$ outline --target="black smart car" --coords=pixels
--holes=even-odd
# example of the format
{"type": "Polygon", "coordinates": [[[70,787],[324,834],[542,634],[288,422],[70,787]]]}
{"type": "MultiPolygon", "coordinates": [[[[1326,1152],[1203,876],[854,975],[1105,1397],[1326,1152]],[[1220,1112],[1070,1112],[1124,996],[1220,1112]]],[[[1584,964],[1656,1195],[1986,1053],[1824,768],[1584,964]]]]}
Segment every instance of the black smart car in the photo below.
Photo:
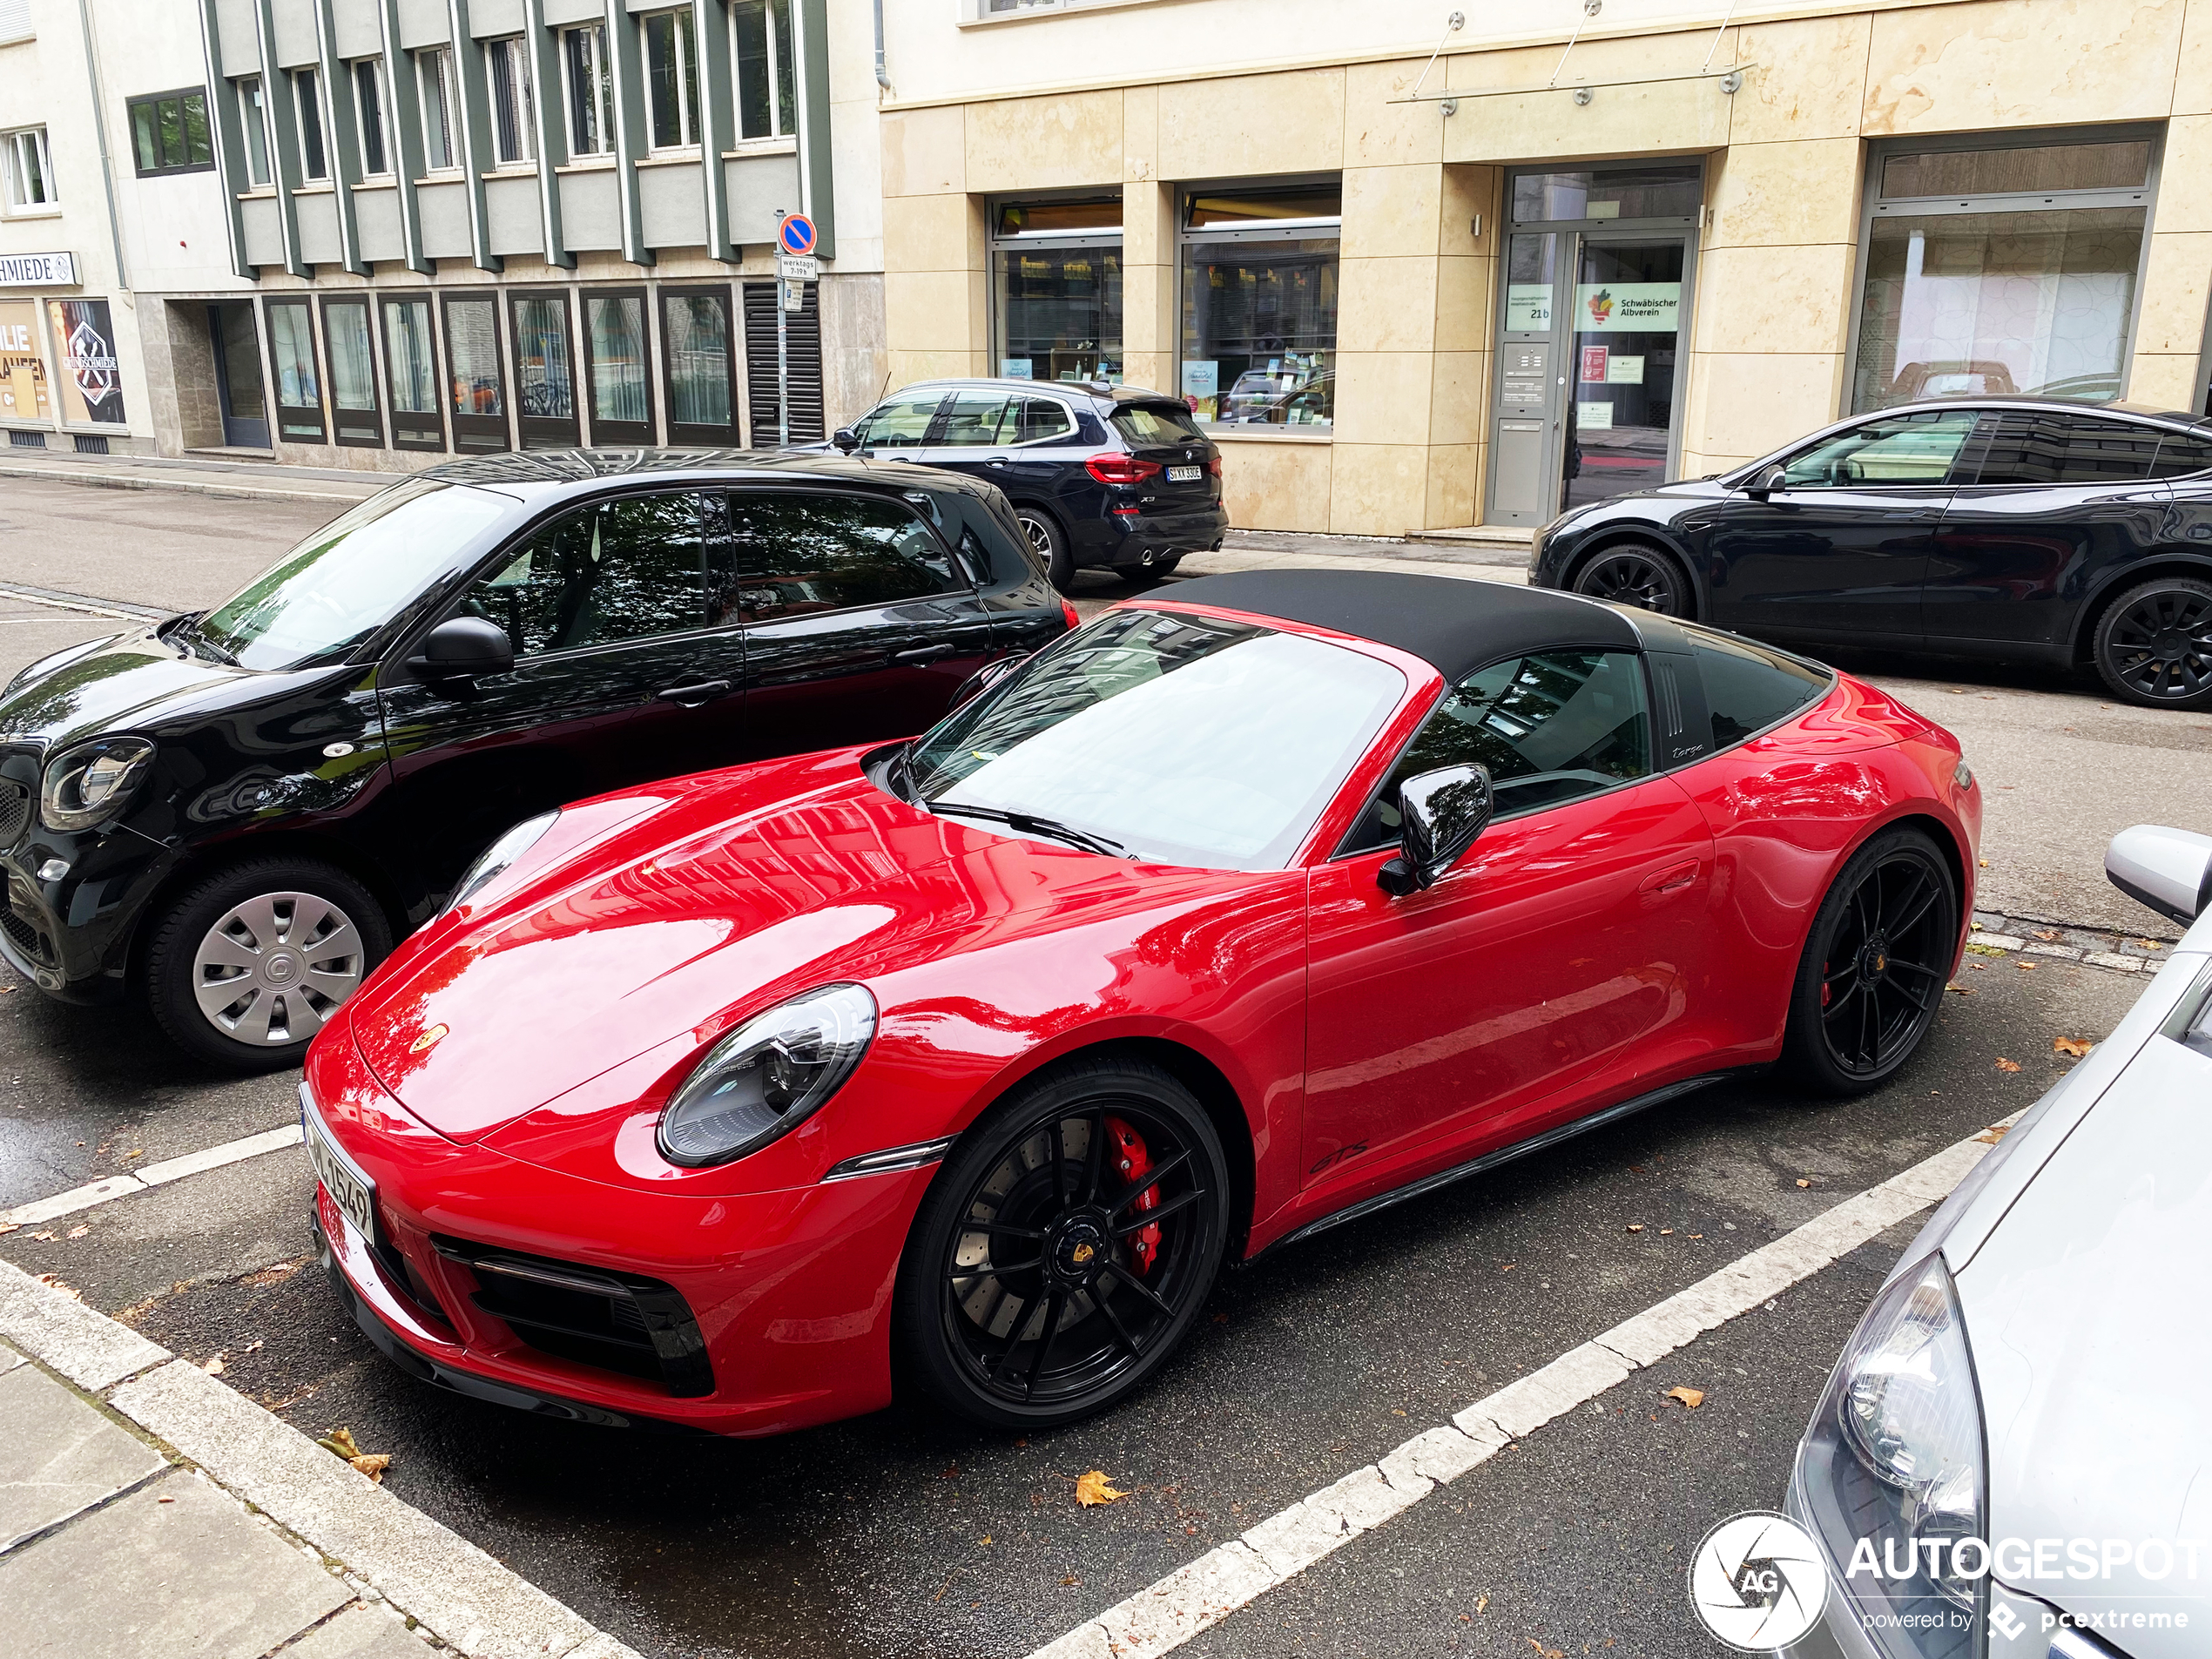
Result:
{"type": "Polygon", "coordinates": [[[222,606],[64,651],[24,670],[0,695],[0,954],[45,991],[72,1001],[137,992],[181,1047],[214,1062],[255,1069],[289,1062],[402,933],[436,912],[487,846],[531,813],[627,785],[752,759],[906,735],[930,726],[988,662],[1033,651],[1072,625],[997,490],[941,471],[819,455],[583,451],[466,460],[411,475],[324,526],[222,606]]]}
{"type": "Polygon", "coordinates": [[[1531,557],[1531,583],[1637,604],[1786,644],[1865,644],[2071,668],[2090,663],[2114,696],[2135,704],[2188,710],[2212,708],[2212,421],[2133,408],[2012,397],[1933,401],[1846,420],[1737,471],[1577,507],[1536,535],[1531,557]]]}
{"type": "Polygon", "coordinates": [[[1221,455],[1181,401],[1158,393],[1108,384],[978,379],[924,381],[901,389],[833,439],[838,449],[968,472],[1001,487],[1055,585],[1066,590],[1078,569],[1107,567],[1135,582],[1166,576],[1186,552],[1217,549],[1230,524],[1222,500],[1221,455]]]}

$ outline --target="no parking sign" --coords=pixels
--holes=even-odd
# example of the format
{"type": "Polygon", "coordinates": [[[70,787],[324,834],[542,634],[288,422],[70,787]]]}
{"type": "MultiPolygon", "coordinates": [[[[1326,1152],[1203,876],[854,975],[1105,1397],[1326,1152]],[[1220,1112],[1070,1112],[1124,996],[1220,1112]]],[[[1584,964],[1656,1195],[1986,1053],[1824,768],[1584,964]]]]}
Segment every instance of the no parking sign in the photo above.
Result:
{"type": "Polygon", "coordinates": [[[813,253],[816,244],[816,228],[811,218],[804,213],[792,213],[783,218],[779,229],[779,250],[788,257],[805,257],[813,253]]]}

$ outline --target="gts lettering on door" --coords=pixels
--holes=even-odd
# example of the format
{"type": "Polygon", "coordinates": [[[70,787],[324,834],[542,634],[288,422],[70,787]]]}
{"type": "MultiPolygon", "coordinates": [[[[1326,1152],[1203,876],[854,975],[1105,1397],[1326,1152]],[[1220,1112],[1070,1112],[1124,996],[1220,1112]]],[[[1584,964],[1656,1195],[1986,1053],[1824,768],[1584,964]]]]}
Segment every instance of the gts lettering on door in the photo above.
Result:
{"type": "Polygon", "coordinates": [[[1317,1176],[1332,1167],[1368,1150],[1367,1143],[1363,1141],[1344,1146],[1325,1156],[1312,1166],[1308,1174],[1317,1176]]]}

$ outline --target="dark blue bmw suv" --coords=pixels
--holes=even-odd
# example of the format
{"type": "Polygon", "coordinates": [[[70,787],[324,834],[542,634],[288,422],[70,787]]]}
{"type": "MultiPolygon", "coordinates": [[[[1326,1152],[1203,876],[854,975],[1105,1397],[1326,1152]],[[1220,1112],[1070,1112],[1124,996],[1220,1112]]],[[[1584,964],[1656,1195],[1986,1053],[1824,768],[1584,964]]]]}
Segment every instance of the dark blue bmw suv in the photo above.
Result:
{"type": "Polygon", "coordinates": [[[1219,453],[1178,399],[1155,392],[1107,384],[974,379],[929,381],[901,388],[833,439],[837,448],[878,459],[907,461],[962,471],[995,483],[1008,498],[1025,534],[1057,588],[1065,591],[1079,569],[1109,568],[1133,582],[1166,576],[1184,553],[1219,548],[1227,528],[1219,453]]]}

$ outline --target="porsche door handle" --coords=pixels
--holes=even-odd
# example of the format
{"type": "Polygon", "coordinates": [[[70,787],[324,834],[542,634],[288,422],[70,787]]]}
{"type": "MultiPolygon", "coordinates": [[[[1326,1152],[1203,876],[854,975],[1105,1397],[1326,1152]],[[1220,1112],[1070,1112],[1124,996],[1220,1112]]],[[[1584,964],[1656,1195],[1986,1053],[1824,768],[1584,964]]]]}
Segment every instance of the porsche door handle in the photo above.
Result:
{"type": "Polygon", "coordinates": [[[1702,867],[1698,860],[1691,860],[1657,872],[1645,878],[1640,885],[1639,892],[1658,894],[1675,891],[1695,883],[1702,867]]]}
{"type": "Polygon", "coordinates": [[[727,678],[706,682],[669,687],[656,692],[656,699],[687,707],[696,707],[731,692],[734,687],[727,678]]]}
{"type": "Polygon", "coordinates": [[[948,642],[893,653],[890,659],[894,664],[920,664],[936,661],[953,655],[956,647],[948,642]]]}

